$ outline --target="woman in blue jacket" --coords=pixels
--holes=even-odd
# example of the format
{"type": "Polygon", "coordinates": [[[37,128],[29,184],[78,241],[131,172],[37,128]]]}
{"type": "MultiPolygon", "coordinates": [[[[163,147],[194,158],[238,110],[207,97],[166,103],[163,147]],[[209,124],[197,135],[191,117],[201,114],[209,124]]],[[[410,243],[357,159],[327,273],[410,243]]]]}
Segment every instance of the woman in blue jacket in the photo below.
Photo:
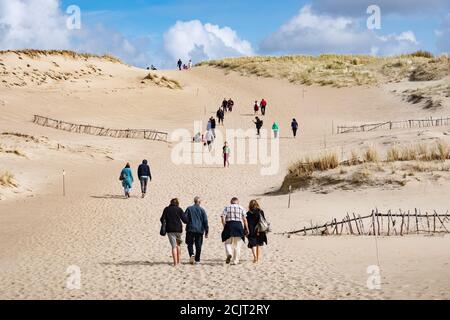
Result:
{"type": "Polygon", "coordinates": [[[126,166],[121,172],[120,177],[120,181],[122,181],[122,185],[124,189],[125,196],[126,198],[130,198],[130,193],[134,180],[131,168],[129,163],[128,162],[126,166]]]}

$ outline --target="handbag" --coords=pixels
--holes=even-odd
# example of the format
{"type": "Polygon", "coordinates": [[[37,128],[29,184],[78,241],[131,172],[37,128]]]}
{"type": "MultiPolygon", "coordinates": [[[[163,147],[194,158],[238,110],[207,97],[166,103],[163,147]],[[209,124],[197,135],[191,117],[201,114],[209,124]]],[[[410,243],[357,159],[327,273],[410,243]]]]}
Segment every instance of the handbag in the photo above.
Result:
{"type": "Polygon", "coordinates": [[[160,234],[161,236],[165,236],[167,235],[166,226],[167,225],[166,222],[165,218],[162,222],[161,228],[160,230],[160,234]]]}
{"type": "Polygon", "coordinates": [[[260,218],[258,223],[256,227],[256,231],[260,233],[267,233],[271,232],[271,226],[269,222],[265,219],[263,215],[260,215],[260,218]]]}

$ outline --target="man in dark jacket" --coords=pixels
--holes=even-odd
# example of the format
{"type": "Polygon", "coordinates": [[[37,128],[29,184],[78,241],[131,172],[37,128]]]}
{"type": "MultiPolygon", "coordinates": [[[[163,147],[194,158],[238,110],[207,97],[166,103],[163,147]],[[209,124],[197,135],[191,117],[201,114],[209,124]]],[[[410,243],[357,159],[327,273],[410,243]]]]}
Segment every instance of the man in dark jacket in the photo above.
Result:
{"type": "Polygon", "coordinates": [[[199,196],[194,199],[194,205],[186,209],[185,216],[185,220],[187,223],[186,232],[186,242],[188,249],[191,264],[199,264],[201,260],[201,253],[203,242],[203,237],[208,238],[209,228],[207,215],[205,211],[201,206],[201,200],[199,196]],[[194,244],[195,246],[195,254],[194,251],[194,244]]]}
{"type": "Polygon", "coordinates": [[[219,124],[224,124],[224,119],[225,115],[223,109],[224,108],[219,108],[219,110],[218,110],[216,115],[218,119],[219,124]]]}
{"type": "Polygon", "coordinates": [[[261,130],[263,126],[263,121],[258,117],[256,117],[254,123],[256,126],[257,132],[257,136],[260,137],[261,135],[261,130]]]}
{"type": "Polygon", "coordinates": [[[152,178],[150,168],[147,160],[143,160],[143,163],[139,166],[138,171],[138,177],[140,181],[141,185],[142,194],[142,198],[146,197],[148,182],[152,180],[152,178]]]}

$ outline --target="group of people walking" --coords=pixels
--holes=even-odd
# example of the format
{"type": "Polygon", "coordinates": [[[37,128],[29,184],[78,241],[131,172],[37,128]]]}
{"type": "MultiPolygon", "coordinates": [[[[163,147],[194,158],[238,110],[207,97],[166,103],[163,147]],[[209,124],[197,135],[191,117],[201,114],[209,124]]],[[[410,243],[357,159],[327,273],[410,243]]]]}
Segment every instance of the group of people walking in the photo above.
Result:
{"type": "Polygon", "coordinates": [[[259,104],[258,101],[255,101],[254,108],[254,114],[257,115],[261,110],[261,115],[264,116],[266,115],[266,109],[268,105],[267,101],[264,99],[263,98],[259,104]]]}
{"type": "MultiPolygon", "coordinates": [[[[238,265],[240,261],[241,251],[242,244],[247,240],[248,246],[252,251],[253,257],[253,262],[256,263],[261,259],[263,246],[268,244],[267,233],[270,232],[270,225],[267,221],[264,213],[255,199],[251,201],[247,212],[239,203],[239,198],[233,198],[230,204],[226,207],[221,215],[221,220],[223,227],[223,231],[221,237],[225,247],[226,256],[225,260],[226,264],[238,265]]],[[[195,197],[193,206],[188,207],[185,212],[182,210],[178,199],[173,199],[168,207],[165,208],[161,217],[161,236],[167,236],[170,244],[174,266],[178,266],[181,262],[181,247],[183,243],[182,235],[183,233],[183,224],[186,224],[186,233],[185,240],[189,257],[190,264],[201,264],[201,259],[202,249],[204,238],[208,239],[209,233],[208,217],[206,211],[201,205],[201,197],[195,197]]]]}
{"type": "Polygon", "coordinates": [[[183,63],[183,62],[180,58],[177,63],[178,68],[180,71],[183,70],[188,70],[192,69],[193,66],[192,61],[193,60],[189,60],[188,64],[183,63]]]}
{"type": "MultiPolygon", "coordinates": [[[[142,198],[146,198],[145,197],[147,193],[148,184],[152,179],[150,167],[147,160],[143,160],[142,164],[138,166],[137,175],[141,186],[142,198]]],[[[131,191],[134,182],[134,178],[130,163],[127,163],[124,169],[121,171],[119,179],[122,183],[124,190],[125,198],[131,198],[131,191]]]]}
{"type": "MultiPolygon", "coordinates": [[[[253,122],[255,124],[258,138],[259,137],[261,137],[261,129],[262,129],[264,125],[264,121],[257,116],[253,122]]],[[[278,123],[279,122],[274,121],[272,125],[271,129],[273,133],[273,137],[276,139],[280,138],[279,137],[280,127],[278,123]]],[[[294,118],[291,123],[291,128],[293,133],[293,137],[296,138],[297,136],[298,131],[299,127],[299,124],[295,118],[294,118]]]]}

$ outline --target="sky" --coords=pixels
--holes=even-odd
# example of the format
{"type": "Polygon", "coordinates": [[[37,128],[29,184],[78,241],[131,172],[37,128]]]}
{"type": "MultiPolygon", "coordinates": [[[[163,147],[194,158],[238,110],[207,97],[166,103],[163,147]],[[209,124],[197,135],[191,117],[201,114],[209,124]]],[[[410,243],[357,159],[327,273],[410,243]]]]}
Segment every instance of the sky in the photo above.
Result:
{"type": "Polygon", "coordinates": [[[192,59],[194,63],[204,60],[228,57],[259,55],[309,54],[315,55],[326,53],[352,54],[393,55],[411,52],[421,49],[438,54],[450,52],[450,0],[444,0],[244,0],[130,0],[126,1],[100,0],[0,0],[0,50],[29,48],[42,49],[65,49],[102,54],[113,54],[128,63],[142,67],[152,64],[161,68],[172,68],[179,57],[184,61],[192,59]],[[369,5],[376,5],[375,11],[367,12],[369,5]],[[380,14],[378,20],[373,18],[378,9],[380,14]]]}

